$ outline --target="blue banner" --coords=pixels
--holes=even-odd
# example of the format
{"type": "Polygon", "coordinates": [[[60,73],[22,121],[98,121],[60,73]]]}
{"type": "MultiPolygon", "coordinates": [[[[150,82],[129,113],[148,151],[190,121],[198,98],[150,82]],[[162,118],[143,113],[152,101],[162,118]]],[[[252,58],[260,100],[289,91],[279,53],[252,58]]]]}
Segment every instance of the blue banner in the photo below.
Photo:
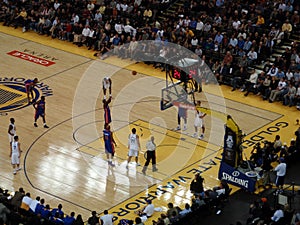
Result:
{"type": "Polygon", "coordinates": [[[242,172],[232,167],[226,163],[222,161],[220,167],[218,177],[220,180],[224,180],[233,185],[236,186],[240,187],[249,191],[250,192],[254,192],[255,190],[256,179],[254,178],[249,177],[242,172]]]}

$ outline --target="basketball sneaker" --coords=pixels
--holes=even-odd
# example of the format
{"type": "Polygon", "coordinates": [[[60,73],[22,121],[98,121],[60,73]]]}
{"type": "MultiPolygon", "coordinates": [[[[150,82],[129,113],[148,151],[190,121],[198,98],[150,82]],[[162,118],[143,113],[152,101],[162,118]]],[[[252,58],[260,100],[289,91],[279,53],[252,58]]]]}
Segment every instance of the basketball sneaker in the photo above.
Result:
{"type": "Polygon", "coordinates": [[[196,136],[197,138],[197,133],[195,133],[191,136],[195,138],[196,136]]]}
{"type": "Polygon", "coordinates": [[[183,128],[184,131],[187,130],[187,126],[185,124],[183,128]]]}
{"type": "Polygon", "coordinates": [[[37,123],[34,123],[34,127],[38,127],[37,123]]]}
{"type": "Polygon", "coordinates": [[[181,130],[181,128],[179,124],[175,129],[176,131],[181,130]]]}
{"type": "Polygon", "coordinates": [[[204,136],[202,133],[199,137],[200,141],[201,140],[205,137],[204,136]]]}

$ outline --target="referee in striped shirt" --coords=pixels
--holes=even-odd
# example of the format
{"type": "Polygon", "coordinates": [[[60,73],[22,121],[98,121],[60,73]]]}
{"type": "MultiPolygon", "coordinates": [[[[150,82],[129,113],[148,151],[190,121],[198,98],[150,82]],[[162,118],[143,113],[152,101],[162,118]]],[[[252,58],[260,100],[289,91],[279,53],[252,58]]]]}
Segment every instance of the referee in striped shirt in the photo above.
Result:
{"type": "Polygon", "coordinates": [[[146,157],[146,162],[142,170],[143,174],[145,174],[147,169],[151,159],[152,162],[152,171],[154,172],[158,170],[156,167],[156,154],[155,152],[156,148],[156,144],[154,142],[154,136],[151,136],[150,140],[146,143],[146,150],[147,148],[146,157]]]}

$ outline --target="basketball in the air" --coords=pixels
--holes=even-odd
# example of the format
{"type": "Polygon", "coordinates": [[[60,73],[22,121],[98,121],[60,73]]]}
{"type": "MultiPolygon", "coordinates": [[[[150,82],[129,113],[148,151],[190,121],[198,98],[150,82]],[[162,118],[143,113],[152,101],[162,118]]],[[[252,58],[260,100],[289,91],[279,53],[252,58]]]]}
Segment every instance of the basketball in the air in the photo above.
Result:
{"type": "Polygon", "coordinates": [[[132,71],[132,75],[136,75],[138,73],[136,71],[132,71]]]}

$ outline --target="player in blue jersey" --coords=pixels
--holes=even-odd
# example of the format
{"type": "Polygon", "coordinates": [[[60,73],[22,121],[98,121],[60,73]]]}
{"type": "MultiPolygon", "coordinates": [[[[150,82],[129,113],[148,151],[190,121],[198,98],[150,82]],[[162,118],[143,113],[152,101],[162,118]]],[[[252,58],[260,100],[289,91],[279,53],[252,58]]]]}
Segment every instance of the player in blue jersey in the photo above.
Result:
{"type": "Polygon", "coordinates": [[[104,99],[103,100],[104,117],[104,120],[105,124],[110,124],[111,122],[111,115],[110,111],[109,104],[111,101],[112,97],[111,98],[110,96],[108,100],[104,99]]]}
{"type": "Polygon", "coordinates": [[[37,127],[38,127],[37,123],[36,123],[38,118],[41,116],[43,120],[44,126],[44,128],[49,128],[46,123],[45,116],[45,98],[43,95],[40,100],[34,103],[33,106],[35,109],[35,113],[34,120],[35,118],[34,126],[37,127]]]}
{"type": "Polygon", "coordinates": [[[114,147],[117,146],[117,145],[113,137],[113,134],[110,129],[110,125],[105,123],[103,133],[103,137],[105,148],[105,152],[107,156],[108,164],[112,166],[114,166],[113,162],[112,164],[112,159],[114,155],[115,151],[114,147]]]}
{"type": "Polygon", "coordinates": [[[25,89],[27,94],[28,104],[30,104],[31,103],[30,98],[30,96],[32,100],[34,100],[34,96],[33,92],[34,86],[38,83],[38,79],[36,78],[32,79],[34,80],[29,79],[25,81],[25,89]]]}

